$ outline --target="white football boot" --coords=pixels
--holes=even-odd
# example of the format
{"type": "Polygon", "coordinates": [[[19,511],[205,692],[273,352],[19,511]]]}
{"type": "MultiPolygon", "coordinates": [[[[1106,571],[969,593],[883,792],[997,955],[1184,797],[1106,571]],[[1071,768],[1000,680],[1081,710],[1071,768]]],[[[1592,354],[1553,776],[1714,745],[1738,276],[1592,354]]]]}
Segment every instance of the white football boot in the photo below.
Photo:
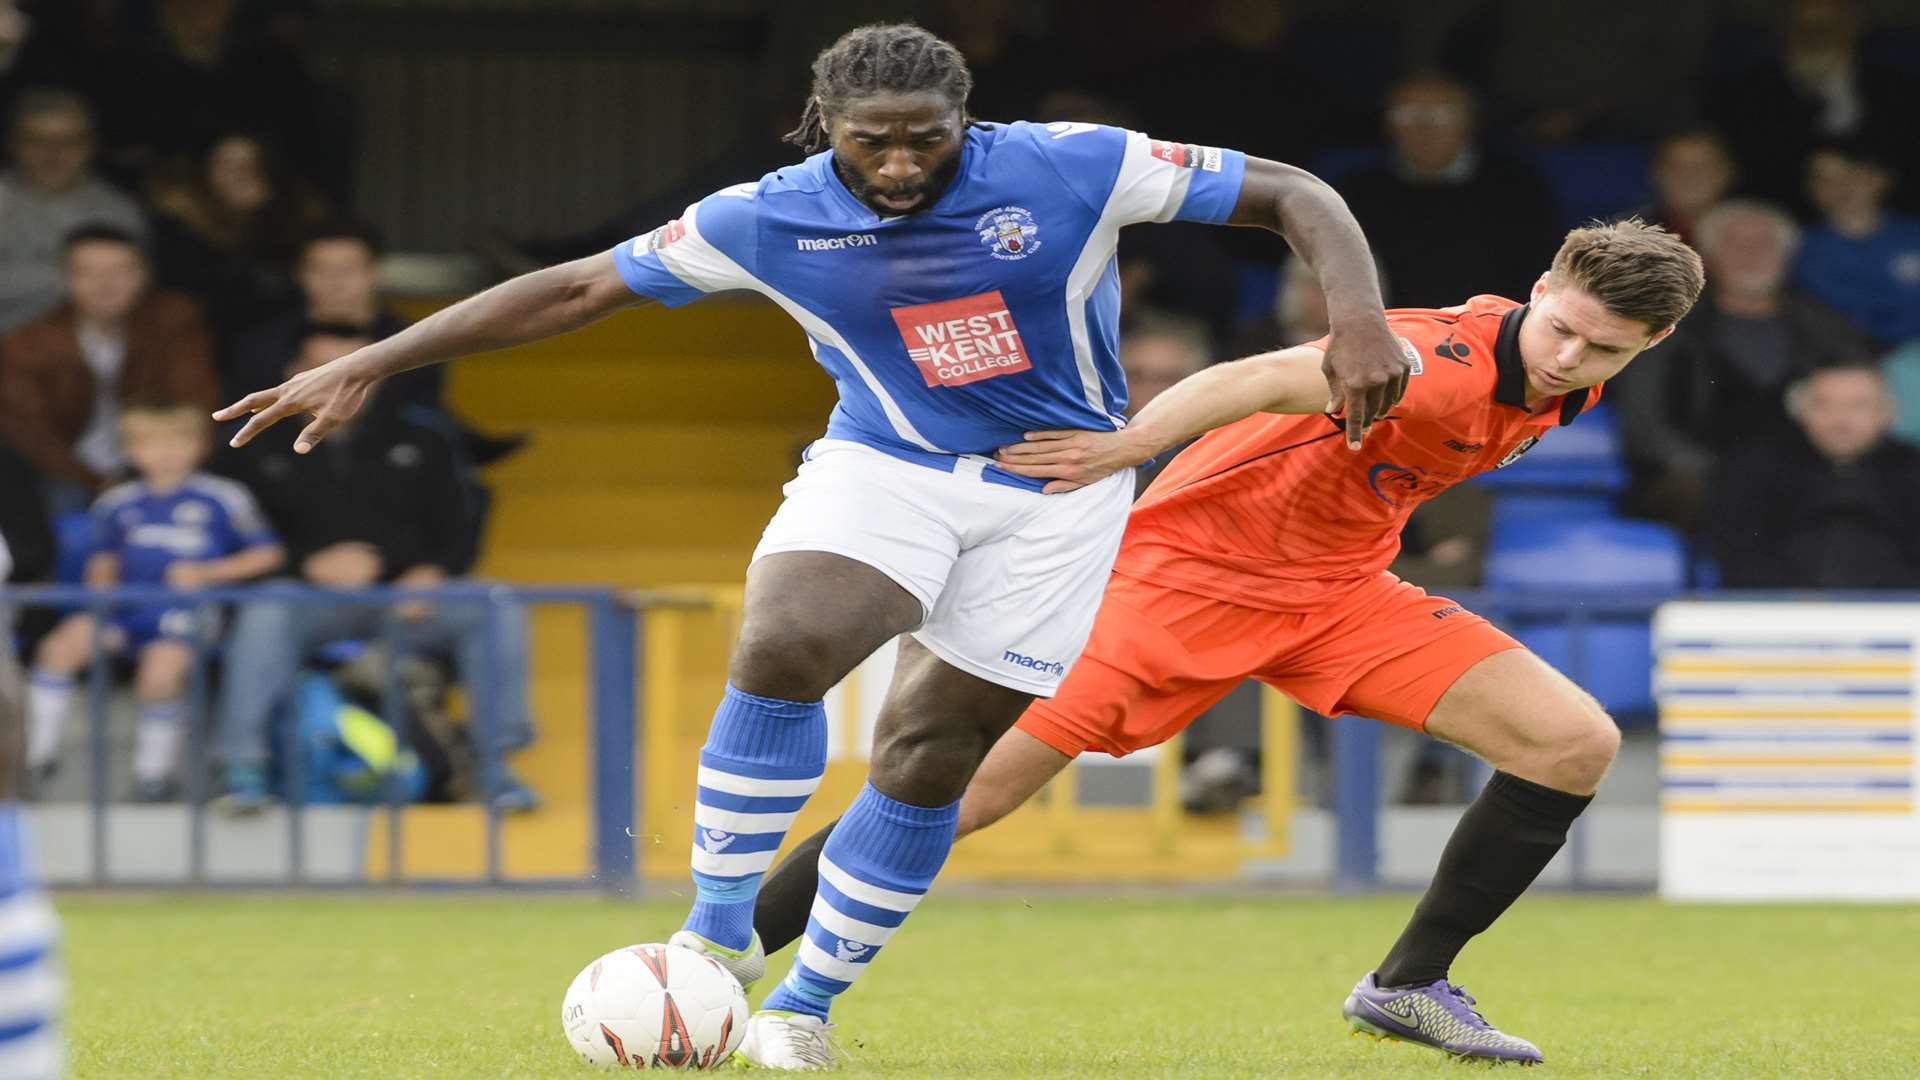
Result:
{"type": "Polygon", "coordinates": [[[828,1034],[835,1026],[809,1014],[762,1010],[754,1013],[749,1019],[738,1054],[748,1063],[757,1067],[790,1071],[822,1071],[839,1068],[841,1050],[828,1034]]]}
{"type": "Polygon", "coordinates": [[[683,929],[670,936],[667,944],[687,948],[711,957],[736,978],[744,992],[766,974],[766,955],[759,935],[755,931],[747,950],[731,950],[713,943],[691,931],[683,929]]]}

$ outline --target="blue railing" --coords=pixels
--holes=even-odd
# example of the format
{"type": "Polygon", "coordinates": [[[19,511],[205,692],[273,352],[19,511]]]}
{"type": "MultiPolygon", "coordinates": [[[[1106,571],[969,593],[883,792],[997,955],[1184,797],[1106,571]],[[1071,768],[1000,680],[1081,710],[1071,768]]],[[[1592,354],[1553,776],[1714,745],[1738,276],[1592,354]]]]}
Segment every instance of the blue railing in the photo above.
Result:
{"type": "MultiPolygon", "coordinates": [[[[1920,603],[1920,592],[1883,590],[1787,591],[1733,590],[1691,593],[1622,591],[1618,593],[1448,590],[1448,597],[1510,631],[1518,621],[1557,619],[1565,626],[1568,638],[1562,669],[1574,682],[1587,685],[1592,655],[1588,640],[1597,621],[1634,620],[1649,623],[1659,606],[1673,600],[1716,602],[1849,602],[1920,603]]],[[[1352,720],[1334,724],[1331,743],[1336,841],[1334,886],[1341,891],[1362,891],[1379,888],[1380,746],[1381,724],[1352,720]]],[[[1569,883],[1576,888],[1590,887],[1585,819],[1577,820],[1568,837],[1569,883]]],[[[1478,775],[1472,787],[1477,790],[1491,772],[1475,758],[1478,775]]]]}
{"type": "MultiPolygon", "coordinates": [[[[590,885],[615,893],[635,890],[636,729],[639,721],[636,676],[640,609],[685,603],[674,596],[593,588],[521,587],[492,584],[451,584],[427,590],[379,587],[345,592],[274,583],[264,586],[179,591],[156,586],[125,586],[106,591],[65,585],[0,588],[0,610],[45,607],[102,614],[126,606],[199,607],[264,601],[305,605],[393,606],[411,600],[443,605],[477,604],[568,605],[584,609],[588,628],[590,663],[589,731],[593,862],[591,876],[575,881],[538,883],[590,885]]],[[[130,880],[110,873],[108,709],[110,682],[109,656],[101,646],[106,620],[99,619],[88,677],[92,751],[90,763],[91,853],[90,886],[188,884],[250,887],[306,883],[304,754],[285,752],[288,860],[292,870],[287,879],[256,880],[214,879],[207,874],[209,669],[216,642],[197,640],[190,677],[184,796],[189,809],[187,870],[182,882],[130,880]]],[[[405,800],[398,784],[388,781],[381,802],[387,806],[387,880],[365,884],[465,884],[404,877],[402,816],[405,800]]],[[[501,810],[488,804],[484,884],[527,884],[501,874],[501,810]]],[[[382,694],[384,716],[400,715],[400,689],[394,664],[388,664],[382,694]]],[[[381,637],[392,657],[397,620],[390,615],[384,620],[381,637]]],[[[469,689],[477,710],[489,707],[484,690],[469,689]]],[[[297,738],[293,725],[283,725],[281,739],[297,738]]],[[[484,757],[492,752],[486,740],[475,740],[484,757]]]]}

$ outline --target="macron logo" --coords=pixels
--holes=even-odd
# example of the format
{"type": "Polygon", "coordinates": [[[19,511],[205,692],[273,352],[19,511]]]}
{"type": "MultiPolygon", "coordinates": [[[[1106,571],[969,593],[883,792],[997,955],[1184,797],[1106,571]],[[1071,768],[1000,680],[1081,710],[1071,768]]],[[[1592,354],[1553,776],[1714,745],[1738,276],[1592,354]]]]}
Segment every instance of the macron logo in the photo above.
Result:
{"type": "Polygon", "coordinates": [[[1064,664],[1056,661],[1052,662],[1026,656],[1008,649],[1003,654],[1003,661],[1022,667],[1058,677],[1063,676],[1066,669],[1064,664]]]}
{"type": "Polygon", "coordinates": [[[830,251],[861,247],[878,246],[878,236],[871,234],[850,234],[845,236],[826,238],[800,238],[796,240],[799,251],[830,251]]]}

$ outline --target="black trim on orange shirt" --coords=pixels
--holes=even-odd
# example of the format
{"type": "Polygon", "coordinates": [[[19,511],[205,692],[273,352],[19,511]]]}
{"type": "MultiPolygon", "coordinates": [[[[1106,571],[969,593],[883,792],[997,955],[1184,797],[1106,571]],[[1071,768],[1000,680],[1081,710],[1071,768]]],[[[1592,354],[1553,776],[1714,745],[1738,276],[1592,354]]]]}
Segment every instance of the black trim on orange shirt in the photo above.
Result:
{"type": "MultiPolygon", "coordinates": [[[[1526,410],[1527,377],[1520,355],[1519,336],[1521,326],[1530,311],[1530,304],[1521,304],[1503,314],[1495,345],[1496,380],[1494,400],[1499,404],[1526,410]]],[[[1592,389],[1584,387],[1562,396],[1559,412],[1558,426],[1567,426],[1582,413],[1592,389]]]]}
{"type": "Polygon", "coordinates": [[[1495,402],[1514,408],[1526,409],[1527,380],[1520,355],[1519,332],[1530,309],[1530,304],[1522,304],[1503,313],[1495,343],[1494,356],[1496,367],[1495,402]]]}

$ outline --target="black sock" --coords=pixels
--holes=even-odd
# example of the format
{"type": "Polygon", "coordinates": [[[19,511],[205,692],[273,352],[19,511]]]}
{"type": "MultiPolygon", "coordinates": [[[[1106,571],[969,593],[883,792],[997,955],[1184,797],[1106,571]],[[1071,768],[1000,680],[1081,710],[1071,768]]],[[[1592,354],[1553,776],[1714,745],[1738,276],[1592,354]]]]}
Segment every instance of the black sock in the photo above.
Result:
{"type": "Polygon", "coordinates": [[[1594,798],[1559,791],[1498,771],[1458,822],[1445,848],[1434,877],[1407,926],[1378,969],[1377,982],[1382,988],[1425,985],[1446,977],[1452,962],[1469,939],[1487,929],[1530,885],[1564,843],[1571,824],[1594,798]]]}
{"type": "Polygon", "coordinates": [[[818,885],[818,862],[823,847],[837,819],[802,842],[779,863],[763,882],[755,903],[753,924],[768,955],[778,952],[804,934],[818,885]]]}

